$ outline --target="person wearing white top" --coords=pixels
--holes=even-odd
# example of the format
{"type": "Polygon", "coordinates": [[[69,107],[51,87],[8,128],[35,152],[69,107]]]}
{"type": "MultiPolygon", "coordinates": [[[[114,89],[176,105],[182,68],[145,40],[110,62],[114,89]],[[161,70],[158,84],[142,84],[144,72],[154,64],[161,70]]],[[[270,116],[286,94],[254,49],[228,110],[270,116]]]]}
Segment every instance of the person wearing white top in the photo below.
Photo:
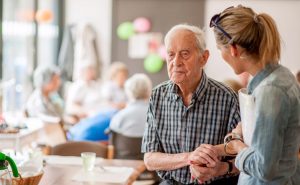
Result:
{"type": "Polygon", "coordinates": [[[66,108],[68,113],[74,115],[78,116],[79,118],[83,118],[89,116],[91,116],[99,112],[102,106],[103,101],[101,97],[101,84],[96,78],[96,73],[94,65],[90,64],[82,68],[81,75],[82,78],[74,82],[71,85],[68,91],[67,98],[67,106],[66,108]]]}
{"type": "Polygon", "coordinates": [[[63,118],[64,110],[64,103],[62,99],[57,92],[61,82],[60,77],[60,72],[58,68],[54,66],[40,66],[35,70],[34,75],[34,83],[35,89],[29,98],[26,104],[26,111],[28,115],[32,117],[49,118],[49,120],[56,120],[58,121],[63,118]]]}

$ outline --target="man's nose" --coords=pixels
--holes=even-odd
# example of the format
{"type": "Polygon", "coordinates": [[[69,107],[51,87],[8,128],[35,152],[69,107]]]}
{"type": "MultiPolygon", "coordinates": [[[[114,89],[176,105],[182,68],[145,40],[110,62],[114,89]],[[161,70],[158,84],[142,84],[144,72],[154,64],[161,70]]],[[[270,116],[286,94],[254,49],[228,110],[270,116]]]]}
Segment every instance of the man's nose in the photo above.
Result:
{"type": "Polygon", "coordinates": [[[180,55],[176,55],[174,58],[174,64],[175,66],[179,66],[182,65],[182,62],[179,56],[180,55]]]}

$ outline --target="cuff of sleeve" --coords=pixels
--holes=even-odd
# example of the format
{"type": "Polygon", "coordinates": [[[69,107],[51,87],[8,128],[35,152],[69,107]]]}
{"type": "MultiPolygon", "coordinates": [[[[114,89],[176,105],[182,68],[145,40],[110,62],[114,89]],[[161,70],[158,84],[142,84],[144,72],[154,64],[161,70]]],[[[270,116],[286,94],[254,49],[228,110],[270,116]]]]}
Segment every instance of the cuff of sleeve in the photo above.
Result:
{"type": "Polygon", "coordinates": [[[246,170],[245,169],[245,163],[250,154],[252,154],[254,151],[255,150],[250,147],[249,147],[242,149],[238,154],[236,157],[235,162],[235,166],[240,170],[238,171],[243,172],[247,174],[248,174],[246,170]]]}

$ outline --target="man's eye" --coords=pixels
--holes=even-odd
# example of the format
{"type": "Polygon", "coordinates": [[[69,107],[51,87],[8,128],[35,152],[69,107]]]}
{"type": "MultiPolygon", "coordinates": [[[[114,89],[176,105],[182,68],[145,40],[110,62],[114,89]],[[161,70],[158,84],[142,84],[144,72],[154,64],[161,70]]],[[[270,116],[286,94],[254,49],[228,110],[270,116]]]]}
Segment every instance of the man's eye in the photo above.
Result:
{"type": "Polygon", "coordinates": [[[182,52],[182,54],[181,54],[183,58],[187,58],[189,56],[189,52],[182,52]]]}
{"type": "Polygon", "coordinates": [[[169,59],[171,59],[175,56],[174,55],[173,53],[169,53],[168,56],[169,59]]]}

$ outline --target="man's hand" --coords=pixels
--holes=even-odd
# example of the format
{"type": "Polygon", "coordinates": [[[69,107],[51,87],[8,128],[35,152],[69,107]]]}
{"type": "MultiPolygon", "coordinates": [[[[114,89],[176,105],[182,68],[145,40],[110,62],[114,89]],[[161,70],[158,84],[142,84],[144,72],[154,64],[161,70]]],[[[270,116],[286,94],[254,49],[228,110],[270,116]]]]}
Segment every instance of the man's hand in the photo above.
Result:
{"type": "Polygon", "coordinates": [[[227,163],[219,161],[218,161],[214,167],[206,167],[193,164],[190,165],[190,170],[192,178],[197,179],[197,180],[200,184],[213,178],[216,177],[223,175],[227,172],[228,168],[227,163]]]}
{"type": "Polygon", "coordinates": [[[188,159],[190,162],[190,164],[194,164],[200,166],[215,167],[217,163],[218,162],[219,162],[218,156],[218,152],[216,148],[212,145],[208,144],[201,144],[195,151],[191,152],[188,159]]]}

